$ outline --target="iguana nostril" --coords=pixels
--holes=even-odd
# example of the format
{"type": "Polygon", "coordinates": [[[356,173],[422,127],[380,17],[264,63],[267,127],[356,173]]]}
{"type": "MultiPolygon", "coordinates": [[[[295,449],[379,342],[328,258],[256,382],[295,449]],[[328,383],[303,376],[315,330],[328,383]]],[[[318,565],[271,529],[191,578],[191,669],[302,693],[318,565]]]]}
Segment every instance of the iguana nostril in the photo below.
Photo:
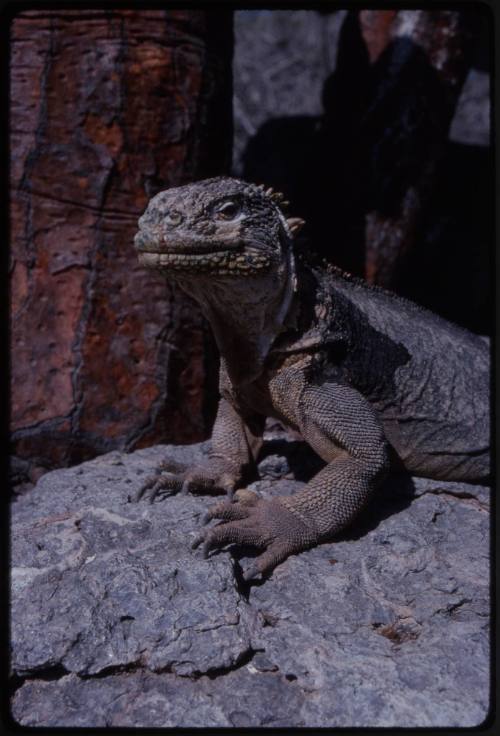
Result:
{"type": "Polygon", "coordinates": [[[164,222],[170,225],[174,226],[179,225],[183,218],[181,213],[175,210],[171,210],[166,214],[164,218],[164,222]]]}

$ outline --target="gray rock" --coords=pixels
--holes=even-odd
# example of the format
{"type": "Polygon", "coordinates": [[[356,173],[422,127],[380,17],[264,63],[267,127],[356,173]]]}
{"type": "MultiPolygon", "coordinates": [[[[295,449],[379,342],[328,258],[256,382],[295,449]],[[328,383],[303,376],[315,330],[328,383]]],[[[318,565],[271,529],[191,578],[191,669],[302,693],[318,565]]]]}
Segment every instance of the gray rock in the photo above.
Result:
{"type": "MultiPolygon", "coordinates": [[[[250,550],[237,549],[213,554],[207,561],[189,545],[212,498],[205,496],[175,496],[156,504],[130,502],[146,475],[165,457],[190,465],[207,452],[207,443],[183,447],[158,446],[127,454],[114,452],[78,466],[45,474],[32,491],[17,498],[12,506],[12,633],[13,717],[25,726],[272,726],[293,727],[336,726],[455,727],[476,726],[486,719],[489,707],[489,493],[486,487],[393,477],[352,528],[337,541],[289,558],[265,581],[248,586],[241,582],[241,568],[249,565],[250,550]]],[[[274,444],[260,465],[262,479],[250,487],[264,496],[292,493],[304,483],[292,475],[297,442],[274,444]]]]}
{"type": "Polygon", "coordinates": [[[339,34],[347,12],[343,10],[327,13],[308,10],[272,10],[256,9],[236,11],[234,17],[234,30],[235,38],[233,68],[234,83],[233,94],[234,135],[233,140],[233,173],[237,176],[243,176],[243,164],[242,157],[247,143],[263,123],[272,118],[302,115],[314,116],[322,114],[322,98],[324,82],[336,67],[339,34]]]}
{"type": "Polygon", "coordinates": [[[488,146],[490,142],[490,74],[471,68],[468,73],[464,83],[450,127],[449,135],[450,140],[460,143],[470,145],[488,146]]]}

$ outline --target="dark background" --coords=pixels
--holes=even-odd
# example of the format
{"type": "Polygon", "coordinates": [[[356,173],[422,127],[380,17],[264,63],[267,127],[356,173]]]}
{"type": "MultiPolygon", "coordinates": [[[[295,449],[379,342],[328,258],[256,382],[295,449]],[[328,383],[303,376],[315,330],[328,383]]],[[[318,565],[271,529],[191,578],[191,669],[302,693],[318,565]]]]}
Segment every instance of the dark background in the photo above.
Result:
{"type": "Polygon", "coordinates": [[[398,292],[475,331],[490,333],[489,254],[492,215],[489,83],[490,39],[488,17],[478,12],[373,10],[324,12],[252,11],[235,15],[234,101],[235,139],[233,166],[236,174],[254,181],[263,181],[284,192],[294,211],[309,223],[303,237],[310,248],[349,271],[398,292]]]}
{"type": "Polygon", "coordinates": [[[291,213],[307,219],[300,245],[370,281],[388,287],[481,334],[491,334],[493,166],[489,139],[491,20],[484,6],[471,10],[236,11],[150,10],[34,10],[16,14],[10,28],[11,274],[11,414],[14,481],[22,491],[49,468],[75,463],[114,448],[131,449],[159,442],[189,443],[208,437],[217,399],[217,354],[208,328],[197,307],[156,274],[138,268],[132,245],[137,220],[151,196],[161,189],[218,174],[232,174],[282,190],[291,203],[291,213]]]}

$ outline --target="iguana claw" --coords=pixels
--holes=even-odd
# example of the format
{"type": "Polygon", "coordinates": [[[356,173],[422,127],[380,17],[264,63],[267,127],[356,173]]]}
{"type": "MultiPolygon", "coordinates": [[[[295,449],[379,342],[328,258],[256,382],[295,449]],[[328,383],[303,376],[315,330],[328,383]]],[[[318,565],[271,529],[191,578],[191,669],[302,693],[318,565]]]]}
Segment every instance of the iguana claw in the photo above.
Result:
{"type": "Polygon", "coordinates": [[[235,480],[227,473],[221,472],[218,464],[209,460],[204,467],[195,468],[190,470],[186,467],[174,462],[166,461],[160,464],[157,469],[157,473],[149,476],[144,481],[134,499],[135,503],[144,498],[152,503],[159,498],[165,498],[178,493],[185,495],[191,492],[204,493],[225,492],[231,498],[235,480]]]}
{"type": "Polygon", "coordinates": [[[178,492],[183,492],[184,482],[174,475],[163,473],[160,475],[151,475],[144,481],[134,499],[135,502],[139,502],[142,498],[146,498],[152,504],[158,496],[165,497],[171,496],[178,492]]]}
{"type": "Polygon", "coordinates": [[[254,546],[265,550],[243,576],[246,581],[260,573],[265,574],[270,572],[290,555],[307,548],[317,540],[316,534],[277,500],[258,499],[252,502],[221,503],[214,506],[207,512],[205,519],[223,519],[222,523],[198,533],[192,544],[193,549],[203,544],[203,553],[206,558],[210,551],[231,544],[241,544],[254,546]]]}

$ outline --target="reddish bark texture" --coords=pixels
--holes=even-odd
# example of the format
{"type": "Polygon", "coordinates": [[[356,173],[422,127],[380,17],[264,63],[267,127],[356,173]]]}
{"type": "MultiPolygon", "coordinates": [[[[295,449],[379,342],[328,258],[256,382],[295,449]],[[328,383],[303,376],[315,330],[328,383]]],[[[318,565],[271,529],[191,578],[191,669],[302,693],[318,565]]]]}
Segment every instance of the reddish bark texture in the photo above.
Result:
{"type": "Polygon", "coordinates": [[[138,267],[132,244],[137,221],[151,195],[167,187],[227,171],[231,147],[231,17],[229,12],[175,11],[27,11],[14,17],[11,27],[11,306],[12,372],[11,416],[16,463],[36,474],[41,469],[72,463],[115,447],[130,449],[157,441],[195,441],[207,436],[207,398],[215,389],[212,372],[206,366],[208,331],[198,310],[179,292],[174,293],[161,277],[138,267]]]}

